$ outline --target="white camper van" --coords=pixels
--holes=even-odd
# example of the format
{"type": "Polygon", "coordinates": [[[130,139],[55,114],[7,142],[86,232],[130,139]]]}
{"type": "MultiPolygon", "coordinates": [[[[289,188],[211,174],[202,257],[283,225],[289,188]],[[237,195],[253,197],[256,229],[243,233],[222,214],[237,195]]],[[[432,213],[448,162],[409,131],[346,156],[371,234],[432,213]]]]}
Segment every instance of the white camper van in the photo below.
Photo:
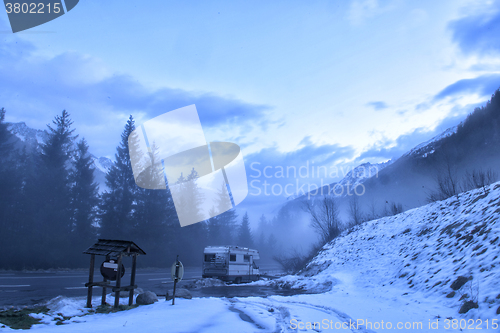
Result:
{"type": "Polygon", "coordinates": [[[203,273],[202,278],[217,278],[225,281],[229,281],[237,283],[255,281],[260,278],[259,268],[254,261],[259,259],[259,252],[256,250],[243,247],[233,246],[207,246],[204,251],[203,273]]]}

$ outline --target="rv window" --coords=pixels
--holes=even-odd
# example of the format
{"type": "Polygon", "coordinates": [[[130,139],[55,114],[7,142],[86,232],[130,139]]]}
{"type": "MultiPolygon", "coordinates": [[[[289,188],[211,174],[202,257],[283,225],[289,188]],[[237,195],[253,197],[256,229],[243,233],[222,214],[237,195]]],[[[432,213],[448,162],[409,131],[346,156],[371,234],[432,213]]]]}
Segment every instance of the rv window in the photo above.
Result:
{"type": "Polygon", "coordinates": [[[236,254],[230,254],[230,261],[236,261],[236,254]]]}
{"type": "Polygon", "coordinates": [[[250,262],[250,256],[248,255],[244,255],[244,262],[250,262]]]}
{"type": "Polygon", "coordinates": [[[214,261],[215,259],[215,254],[205,254],[205,261],[207,262],[214,261]]]}

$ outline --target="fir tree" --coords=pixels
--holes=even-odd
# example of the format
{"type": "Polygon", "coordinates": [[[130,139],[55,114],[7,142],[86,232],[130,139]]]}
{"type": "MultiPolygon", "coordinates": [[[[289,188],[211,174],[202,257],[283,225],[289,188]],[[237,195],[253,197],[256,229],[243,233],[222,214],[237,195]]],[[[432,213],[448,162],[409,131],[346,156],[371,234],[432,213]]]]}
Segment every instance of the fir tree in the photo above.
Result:
{"type": "Polygon", "coordinates": [[[267,220],[263,213],[259,219],[259,222],[257,230],[257,235],[259,236],[258,240],[255,241],[257,246],[262,250],[260,251],[265,251],[266,247],[267,247],[266,236],[269,232],[269,225],[267,220]]]}
{"type": "Polygon", "coordinates": [[[148,157],[150,161],[151,167],[147,168],[141,176],[147,177],[149,184],[156,188],[162,186],[162,189],[147,189],[139,188],[137,192],[137,205],[133,215],[135,223],[134,226],[134,236],[137,242],[148,254],[145,262],[150,266],[154,266],[163,261],[165,257],[168,253],[168,249],[172,247],[173,234],[171,229],[174,222],[178,224],[175,214],[175,209],[171,195],[169,190],[165,183],[161,161],[158,157],[157,149],[154,142],[149,153],[148,157]]]}
{"type": "MultiPolygon", "coordinates": [[[[16,160],[19,155],[12,144],[14,138],[12,134],[8,129],[7,125],[4,121],[5,117],[5,111],[2,107],[0,110],[0,231],[0,243],[6,253],[17,253],[24,244],[23,240],[23,235],[19,219],[21,210],[19,203],[23,200],[21,194],[22,188],[22,172],[20,172],[20,165],[16,160]]],[[[11,265],[15,265],[16,261],[6,257],[7,268],[11,265]]],[[[18,267],[11,266],[13,269],[18,267]]]]}
{"type": "Polygon", "coordinates": [[[208,220],[208,231],[210,240],[216,243],[215,245],[228,245],[232,244],[233,238],[233,233],[235,232],[237,220],[237,215],[234,208],[230,208],[231,204],[230,198],[227,190],[225,182],[223,182],[218,192],[217,202],[210,215],[212,216],[219,212],[223,211],[223,213],[213,217],[208,220]]]}
{"type": "Polygon", "coordinates": [[[250,228],[248,214],[247,211],[243,217],[242,222],[239,229],[238,241],[238,245],[240,246],[249,247],[249,248],[253,247],[253,240],[250,228]]]}
{"type": "Polygon", "coordinates": [[[179,219],[183,221],[184,224],[188,223],[189,224],[203,220],[204,217],[201,209],[201,205],[203,201],[203,197],[197,182],[198,174],[196,170],[193,167],[190,173],[186,179],[181,172],[181,174],[177,181],[172,188],[172,193],[175,202],[175,206],[179,219]]]}
{"type": "Polygon", "coordinates": [[[41,164],[36,179],[36,191],[29,194],[34,196],[38,202],[33,223],[35,235],[39,237],[40,254],[44,254],[39,263],[46,266],[63,265],[67,267],[68,263],[64,252],[71,247],[70,233],[71,229],[70,189],[69,172],[68,168],[73,152],[73,144],[77,136],[73,134],[75,130],[71,128],[72,122],[68,111],[64,110],[60,116],[56,116],[53,121],[54,127],[47,125],[49,131],[46,143],[42,145],[40,160],[41,164]]]}
{"type": "Polygon", "coordinates": [[[80,248],[91,245],[95,238],[96,234],[95,229],[93,225],[96,217],[96,209],[99,202],[98,193],[98,185],[94,180],[94,169],[92,159],[88,151],[89,148],[84,138],[77,145],[77,149],[73,169],[70,174],[70,180],[72,185],[71,192],[71,205],[73,234],[74,244],[78,244],[80,248]]]}
{"type": "Polygon", "coordinates": [[[100,237],[116,239],[131,239],[134,227],[133,218],[133,213],[136,203],[136,195],[138,191],[138,187],[135,183],[129,152],[129,137],[135,128],[135,123],[132,116],[130,116],[121,135],[121,141],[118,147],[115,156],[116,160],[106,176],[106,183],[108,190],[102,195],[103,199],[100,209],[100,237]]]}

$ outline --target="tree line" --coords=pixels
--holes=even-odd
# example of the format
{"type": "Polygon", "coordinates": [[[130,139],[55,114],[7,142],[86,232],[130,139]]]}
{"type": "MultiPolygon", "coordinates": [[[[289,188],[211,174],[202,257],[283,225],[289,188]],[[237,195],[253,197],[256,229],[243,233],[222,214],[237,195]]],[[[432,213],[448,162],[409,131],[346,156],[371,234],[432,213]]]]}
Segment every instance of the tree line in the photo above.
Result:
{"type": "MultiPolygon", "coordinates": [[[[10,131],[5,120],[5,111],[2,107],[0,115],[0,246],[3,255],[0,259],[0,269],[33,269],[86,267],[89,258],[81,253],[100,238],[132,240],[148,254],[138,260],[138,265],[145,267],[164,267],[171,264],[178,253],[187,265],[201,265],[203,248],[208,245],[228,245],[233,244],[250,247],[254,245],[248,215],[244,215],[240,220],[234,208],[205,221],[181,228],[168,185],[165,190],[149,190],[138,187],[135,182],[130,159],[128,138],[135,128],[134,118],[130,116],[121,135],[121,140],[116,149],[115,160],[106,177],[107,190],[101,193],[94,177],[94,167],[88,144],[84,138],[78,139],[69,113],[65,110],[47,126],[47,139],[33,150],[20,143],[10,131]]],[[[194,169],[184,178],[181,174],[178,183],[198,178],[194,169]]],[[[196,207],[200,202],[195,188],[188,200],[196,207]]],[[[148,157],[152,159],[157,158],[154,147],[148,157]]]]}
{"type": "Polygon", "coordinates": [[[458,197],[460,193],[468,190],[482,188],[486,194],[488,184],[498,181],[498,167],[500,151],[500,89],[497,89],[485,106],[475,108],[457,127],[456,133],[442,139],[440,144],[431,156],[431,162],[435,167],[435,188],[428,193],[427,200],[431,202],[442,200],[454,196],[458,197]],[[468,164],[473,166],[463,167],[468,164]]]}

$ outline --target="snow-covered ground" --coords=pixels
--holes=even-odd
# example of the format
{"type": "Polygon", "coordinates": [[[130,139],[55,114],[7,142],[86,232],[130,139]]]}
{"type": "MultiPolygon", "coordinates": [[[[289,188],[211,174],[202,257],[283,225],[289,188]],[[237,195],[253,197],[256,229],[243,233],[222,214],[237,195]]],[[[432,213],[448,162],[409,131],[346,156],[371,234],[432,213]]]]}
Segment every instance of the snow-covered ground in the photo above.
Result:
{"type": "MultiPolygon", "coordinates": [[[[500,315],[496,314],[500,305],[500,261],[498,257],[500,230],[497,222],[500,215],[500,183],[489,186],[487,191],[474,190],[443,201],[434,203],[397,215],[365,223],[351,230],[325,246],[301,273],[295,276],[286,276],[274,281],[260,281],[253,284],[277,285],[289,288],[301,288],[318,294],[238,298],[211,298],[177,299],[174,306],[163,300],[151,305],[115,313],[85,315],[84,300],[59,298],[51,303],[52,312],[47,315],[36,315],[46,324],[34,325],[32,330],[43,332],[108,332],[116,329],[122,332],[328,332],[339,331],[362,332],[384,332],[390,330],[412,332],[482,332],[498,332],[500,315]],[[460,306],[467,300],[478,302],[478,308],[459,315],[460,306]],[[450,286],[460,276],[473,278],[454,293],[450,286]],[[54,317],[74,316],[63,321],[63,325],[57,325],[54,317]]],[[[9,328],[0,328],[0,332],[9,331],[9,328]]],[[[99,297],[93,303],[99,305],[99,297]]]]}

